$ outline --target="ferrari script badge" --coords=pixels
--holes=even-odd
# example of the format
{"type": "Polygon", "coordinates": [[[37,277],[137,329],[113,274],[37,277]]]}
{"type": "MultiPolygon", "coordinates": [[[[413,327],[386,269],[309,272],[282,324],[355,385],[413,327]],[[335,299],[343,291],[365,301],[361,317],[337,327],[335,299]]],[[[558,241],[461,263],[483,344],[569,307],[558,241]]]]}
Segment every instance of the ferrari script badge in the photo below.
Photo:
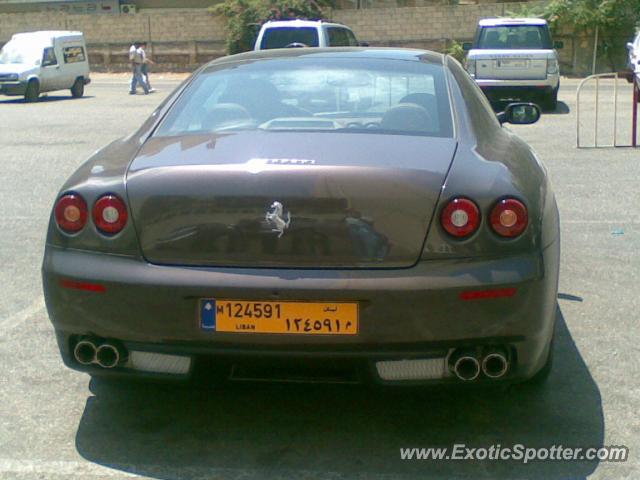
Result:
{"type": "Polygon", "coordinates": [[[278,238],[282,237],[286,230],[289,226],[291,222],[290,213],[291,212],[287,212],[285,221],[284,208],[280,202],[274,201],[270,207],[270,210],[266,214],[265,218],[267,222],[271,227],[273,232],[278,232],[278,238]]]}

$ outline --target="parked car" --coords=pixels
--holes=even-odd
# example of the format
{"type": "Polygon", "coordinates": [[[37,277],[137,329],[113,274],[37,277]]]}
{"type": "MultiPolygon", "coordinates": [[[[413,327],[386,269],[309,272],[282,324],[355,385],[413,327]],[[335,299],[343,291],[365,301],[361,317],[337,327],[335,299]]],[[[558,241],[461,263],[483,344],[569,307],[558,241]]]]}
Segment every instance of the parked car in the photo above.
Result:
{"type": "Polygon", "coordinates": [[[628,65],[629,69],[635,73],[640,75],[640,32],[638,32],[632,42],[627,43],[628,55],[628,65]]]}
{"type": "Polygon", "coordinates": [[[41,93],[69,89],[74,99],[84,96],[84,86],[90,82],[90,70],[84,37],[81,32],[67,31],[39,31],[13,35],[9,42],[5,44],[0,52],[0,93],[7,95],[23,95],[28,103],[37,101],[41,93]]]}
{"type": "Polygon", "coordinates": [[[547,109],[556,110],[560,76],[558,57],[555,48],[562,48],[562,42],[553,43],[546,20],[535,18],[497,18],[479,20],[473,44],[464,44],[465,49],[469,50],[466,62],[466,69],[485,93],[492,103],[519,100],[534,100],[547,109]]]}
{"type": "Polygon", "coordinates": [[[558,211],[546,171],[530,147],[500,123],[533,123],[541,114],[535,104],[513,104],[497,116],[475,83],[455,59],[425,50],[332,48],[273,50],[223,57],[204,66],[167,98],[134,134],[112,143],[84,163],[64,184],[54,203],[46,241],[42,272],[46,303],[64,363],[93,375],[188,377],[194,371],[216,372],[234,379],[248,378],[370,380],[386,383],[440,382],[486,384],[544,378],[551,364],[559,263],[558,211]]]}
{"type": "Polygon", "coordinates": [[[344,25],[322,21],[297,20],[269,21],[262,25],[255,42],[254,50],[260,50],[293,47],[323,47],[358,46],[359,42],[351,29],[344,25]]]}

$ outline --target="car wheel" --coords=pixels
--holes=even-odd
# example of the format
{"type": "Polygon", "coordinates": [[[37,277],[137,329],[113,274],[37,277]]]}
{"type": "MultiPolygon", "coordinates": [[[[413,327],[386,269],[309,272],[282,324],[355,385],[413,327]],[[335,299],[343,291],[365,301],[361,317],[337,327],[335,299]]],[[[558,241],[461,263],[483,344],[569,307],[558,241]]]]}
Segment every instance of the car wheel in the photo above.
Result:
{"type": "Polygon", "coordinates": [[[555,111],[557,107],[558,101],[558,89],[556,89],[550,94],[546,95],[543,99],[543,106],[545,110],[550,111],[555,111]]]}
{"type": "Polygon", "coordinates": [[[27,87],[24,96],[26,102],[30,103],[38,101],[39,95],[39,82],[36,80],[30,80],[27,85],[27,87]]]}
{"type": "Polygon", "coordinates": [[[71,90],[71,94],[73,98],[81,98],[84,94],[84,79],[81,78],[77,78],[70,90],[71,90]]]}

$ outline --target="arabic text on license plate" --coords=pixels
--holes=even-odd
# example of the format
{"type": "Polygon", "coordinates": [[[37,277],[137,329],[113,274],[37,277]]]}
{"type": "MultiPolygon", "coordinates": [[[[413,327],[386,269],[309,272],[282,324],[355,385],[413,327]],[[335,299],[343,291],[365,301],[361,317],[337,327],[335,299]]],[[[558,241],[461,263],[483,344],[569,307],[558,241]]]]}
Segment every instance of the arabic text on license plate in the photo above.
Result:
{"type": "Polygon", "coordinates": [[[201,328],[221,332],[252,333],[292,334],[309,335],[317,334],[328,335],[356,335],[358,331],[358,304],[343,302],[324,302],[320,303],[310,302],[281,301],[277,302],[265,301],[220,300],[210,299],[200,299],[201,328]]]}

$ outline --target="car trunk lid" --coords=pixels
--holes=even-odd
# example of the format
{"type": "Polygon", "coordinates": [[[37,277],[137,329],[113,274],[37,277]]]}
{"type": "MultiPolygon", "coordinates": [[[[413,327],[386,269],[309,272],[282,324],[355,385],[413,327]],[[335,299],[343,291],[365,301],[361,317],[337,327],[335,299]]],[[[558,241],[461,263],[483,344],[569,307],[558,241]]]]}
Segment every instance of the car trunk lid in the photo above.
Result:
{"type": "Polygon", "coordinates": [[[182,265],[293,268],[333,267],[338,268],[409,267],[418,260],[444,180],[456,148],[455,139],[399,135],[333,133],[244,132],[232,134],[150,138],[130,166],[127,179],[128,200],[144,257],[151,263],[182,265]]]}

